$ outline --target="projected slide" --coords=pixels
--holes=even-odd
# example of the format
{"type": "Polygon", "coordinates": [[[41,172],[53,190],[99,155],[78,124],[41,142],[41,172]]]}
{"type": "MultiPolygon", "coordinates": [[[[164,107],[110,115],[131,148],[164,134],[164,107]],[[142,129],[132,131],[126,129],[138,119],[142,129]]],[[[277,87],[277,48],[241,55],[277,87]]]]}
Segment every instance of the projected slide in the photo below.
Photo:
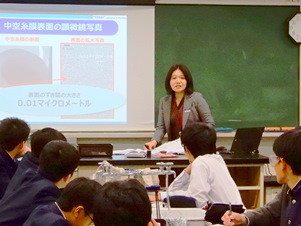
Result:
{"type": "Polygon", "coordinates": [[[127,124],[127,15],[78,15],[56,14],[16,14],[0,13],[0,88],[0,117],[15,116],[24,119],[32,124],[66,124],[70,123],[113,124],[127,124]]]}

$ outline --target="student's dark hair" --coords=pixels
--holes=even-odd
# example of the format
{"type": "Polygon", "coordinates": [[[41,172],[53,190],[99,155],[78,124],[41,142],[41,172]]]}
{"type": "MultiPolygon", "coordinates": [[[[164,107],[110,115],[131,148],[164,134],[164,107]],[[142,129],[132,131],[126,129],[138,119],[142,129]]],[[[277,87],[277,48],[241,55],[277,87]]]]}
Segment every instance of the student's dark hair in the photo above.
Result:
{"type": "Polygon", "coordinates": [[[196,158],[200,155],[211,154],[216,153],[216,140],[217,140],[215,128],[207,124],[199,122],[196,122],[185,126],[181,134],[181,143],[189,149],[189,150],[195,159],[196,158]]]}
{"type": "Polygon", "coordinates": [[[94,215],[94,222],[95,226],[146,226],[151,219],[151,204],[146,190],[141,183],[134,179],[131,179],[127,181],[114,181],[105,183],[102,187],[101,191],[98,195],[95,201],[95,209],[93,213],[94,215]]]}
{"type": "Polygon", "coordinates": [[[170,84],[170,82],[172,75],[173,72],[178,69],[182,71],[185,78],[187,82],[186,89],[185,88],[185,93],[190,94],[192,94],[194,91],[193,81],[191,73],[187,66],[183,64],[176,64],[171,66],[166,76],[165,83],[165,87],[167,94],[174,94],[174,92],[171,87],[170,84]]]}
{"type": "Polygon", "coordinates": [[[100,192],[101,186],[102,185],[94,180],[84,177],[78,177],[69,182],[58,199],[57,198],[57,203],[61,210],[68,212],[72,210],[73,207],[83,206],[85,210],[86,214],[94,213],[93,212],[93,206],[96,195],[100,192]]]}
{"type": "Polygon", "coordinates": [[[2,120],[1,119],[0,126],[0,147],[6,151],[11,151],[19,144],[27,140],[30,132],[30,128],[28,124],[23,120],[18,118],[13,117],[9,117],[2,120]]]}
{"type": "Polygon", "coordinates": [[[289,164],[292,169],[293,173],[296,175],[301,175],[301,128],[297,126],[297,128],[288,131],[284,133],[277,138],[275,140],[273,146],[273,150],[276,155],[277,156],[284,159],[285,160],[287,164],[289,164]]]}
{"type": "Polygon", "coordinates": [[[39,168],[39,172],[45,177],[54,182],[58,181],[64,177],[70,174],[72,175],[75,169],[77,168],[80,158],[79,154],[76,148],[72,145],[65,141],[54,140],[47,143],[43,148],[41,152],[39,160],[40,162],[39,168]]]}
{"type": "Polygon", "coordinates": [[[60,140],[67,141],[66,137],[60,132],[55,129],[48,127],[38,130],[31,134],[30,139],[31,148],[31,152],[34,157],[39,158],[41,151],[45,145],[49,142],[53,140],[60,140]]]}

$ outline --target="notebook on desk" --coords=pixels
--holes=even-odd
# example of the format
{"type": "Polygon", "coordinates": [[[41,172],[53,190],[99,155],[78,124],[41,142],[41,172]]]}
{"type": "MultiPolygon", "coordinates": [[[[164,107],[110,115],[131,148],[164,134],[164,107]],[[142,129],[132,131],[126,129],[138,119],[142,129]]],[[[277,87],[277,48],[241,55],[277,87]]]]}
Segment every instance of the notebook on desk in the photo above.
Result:
{"type": "Polygon", "coordinates": [[[239,154],[251,154],[258,153],[258,148],[261,141],[264,129],[264,127],[254,127],[250,128],[239,128],[237,129],[231,146],[230,153],[239,154]]]}

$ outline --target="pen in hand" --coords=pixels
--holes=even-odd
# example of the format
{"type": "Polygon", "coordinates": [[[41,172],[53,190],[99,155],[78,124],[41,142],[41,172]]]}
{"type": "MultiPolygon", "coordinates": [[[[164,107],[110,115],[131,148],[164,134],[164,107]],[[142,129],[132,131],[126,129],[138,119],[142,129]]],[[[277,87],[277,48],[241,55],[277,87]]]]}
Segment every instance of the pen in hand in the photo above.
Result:
{"type": "Polygon", "coordinates": [[[229,202],[229,215],[230,217],[232,213],[232,209],[231,202],[229,202]]]}

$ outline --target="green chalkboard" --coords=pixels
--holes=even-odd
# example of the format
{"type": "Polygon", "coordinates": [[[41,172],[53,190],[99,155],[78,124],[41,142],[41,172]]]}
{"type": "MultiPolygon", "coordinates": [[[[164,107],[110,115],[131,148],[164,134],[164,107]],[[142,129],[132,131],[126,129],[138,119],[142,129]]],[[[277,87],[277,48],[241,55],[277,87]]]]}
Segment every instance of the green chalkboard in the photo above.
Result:
{"type": "Polygon", "coordinates": [[[156,5],[155,12],[155,94],[156,118],[158,114],[159,99],[165,95],[164,82],[166,74],[170,66],[176,63],[186,64],[191,70],[196,90],[202,93],[210,106],[217,127],[230,127],[234,128],[256,126],[294,126],[299,125],[299,46],[288,34],[288,22],[299,10],[299,6],[249,6],[221,5],[156,5]]]}

